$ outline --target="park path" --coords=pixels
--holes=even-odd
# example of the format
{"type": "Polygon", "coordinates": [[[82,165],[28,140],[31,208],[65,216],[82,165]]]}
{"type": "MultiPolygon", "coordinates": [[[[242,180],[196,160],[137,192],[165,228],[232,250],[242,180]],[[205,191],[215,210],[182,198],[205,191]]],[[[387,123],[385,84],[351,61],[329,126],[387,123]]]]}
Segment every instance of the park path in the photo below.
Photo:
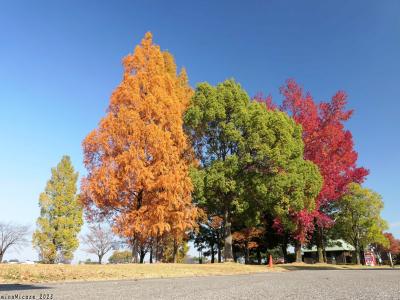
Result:
{"type": "Polygon", "coordinates": [[[387,269],[383,270],[363,269],[365,270],[306,270],[282,272],[274,272],[249,275],[219,276],[159,279],[151,279],[131,281],[78,282],[68,283],[22,285],[0,285],[0,297],[9,295],[34,296],[39,299],[40,294],[48,294],[48,298],[43,299],[129,299],[223,299],[354,299],[400,299],[400,270],[387,269]]]}

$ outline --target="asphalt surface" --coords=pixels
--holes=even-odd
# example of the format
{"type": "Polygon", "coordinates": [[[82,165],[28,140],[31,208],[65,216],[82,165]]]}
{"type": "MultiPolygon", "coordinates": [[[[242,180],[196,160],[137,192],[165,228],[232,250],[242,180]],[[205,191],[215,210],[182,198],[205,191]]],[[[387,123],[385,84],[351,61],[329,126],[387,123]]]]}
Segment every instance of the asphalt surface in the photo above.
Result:
{"type": "Polygon", "coordinates": [[[275,272],[247,275],[198,277],[165,279],[151,279],[131,281],[75,282],[77,283],[70,283],[19,285],[6,284],[0,285],[0,299],[132,299],[264,299],[400,299],[400,270],[376,270],[371,269],[367,270],[306,270],[282,272],[275,272]],[[17,295],[21,298],[6,298],[17,295]]]}

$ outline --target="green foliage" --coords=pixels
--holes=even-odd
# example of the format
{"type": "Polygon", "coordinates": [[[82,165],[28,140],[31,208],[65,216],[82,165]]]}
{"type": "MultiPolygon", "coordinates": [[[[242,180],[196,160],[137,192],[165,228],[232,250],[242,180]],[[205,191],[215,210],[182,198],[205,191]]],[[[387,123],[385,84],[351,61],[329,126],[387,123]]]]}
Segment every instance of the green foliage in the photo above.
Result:
{"type": "Polygon", "coordinates": [[[313,210],[315,203],[315,199],[321,189],[322,179],[317,167],[312,163],[303,159],[304,145],[302,139],[302,128],[298,125],[285,113],[275,110],[268,110],[264,104],[252,102],[246,92],[233,80],[228,80],[214,87],[206,83],[199,84],[185,117],[186,130],[191,139],[196,155],[201,163],[200,170],[190,172],[195,188],[194,197],[196,202],[210,214],[219,215],[229,214],[244,219],[247,226],[256,225],[262,212],[267,211],[284,219],[290,211],[313,210]]]}
{"type": "Polygon", "coordinates": [[[380,214],[384,205],[381,197],[378,193],[354,183],[350,185],[348,193],[337,202],[337,211],[335,214],[336,225],[335,223],[335,230],[337,234],[347,241],[353,244],[358,250],[362,250],[366,246],[371,243],[378,243],[384,245],[389,244],[387,239],[382,232],[388,228],[387,222],[381,218],[380,214]]]}
{"type": "MultiPolygon", "coordinates": [[[[174,262],[174,240],[172,239],[167,239],[164,245],[163,244],[162,255],[162,261],[165,262],[170,263],[174,262]]],[[[186,241],[182,241],[177,245],[176,260],[177,263],[183,263],[184,259],[187,254],[189,250],[189,246],[187,242],[186,241]]]]}
{"type": "Polygon", "coordinates": [[[99,263],[95,261],[91,261],[91,259],[90,258],[86,259],[87,260],[83,263],[86,264],[90,264],[90,265],[94,264],[98,264],[99,263]]]}
{"type": "Polygon", "coordinates": [[[33,235],[33,245],[38,248],[41,260],[46,263],[64,262],[69,261],[73,258],[73,252],[79,247],[79,241],[77,236],[83,223],[82,212],[82,207],[78,201],[76,184],[79,174],[75,172],[70,159],[68,156],[63,156],[57,167],[51,170],[51,178],[47,183],[45,191],[39,196],[40,216],[37,220],[37,228],[33,235]]]}
{"type": "Polygon", "coordinates": [[[130,263],[132,260],[132,252],[127,250],[123,251],[114,251],[112,255],[109,257],[108,261],[111,263],[117,264],[118,263],[130,263]]]}
{"type": "Polygon", "coordinates": [[[221,262],[221,255],[223,232],[223,225],[221,217],[214,217],[208,216],[208,219],[200,223],[197,231],[193,233],[192,237],[195,247],[198,251],[202,251],[204,256],[211,256],[211,262],[214,263],[216,254],[218,257],[218,262],[221,262]],[[207,247],[208,249],[207,251],[203,252],[207,247]]]}
{"type": "Polygon", "coordinates": [[[236,198],[240,190],[236,180],[238,168],[238,160],[237,153],[239,144],[243,143],[240,126],[243,121],[243,114],[245,113],[250,100],[247,94],[232,79],[213,87],[207,83],[200,83],[197,88],[191,104],[185,116],[185,124],[195,150],[197,156],[201,162],[203,169],[197,172],[192,172],[192,180],[196,187],[195,194],[195,200],[200,204],[202,204],[213,210],[220,210],[222,205],[230,206],[232,199],[236,198]],[[227,199],[229,194],[231,199],[227,199]]]}
{"type": "Polygon", "coordinates": [[[245,183],[245,194],[247,199],[246,203],[252,204],[252,211],[261,208],[284,221],[289,216],[289,212],[294,212],[306,209],[310,211],[315,208],[315,200],[322,186],[322,178],[316,165],[309,161],[303,159],[304,148],[301,127],[294,122],[289,116],[282,112],[274,110],[267,110],[262,103],[252,103],[245,124],[246,141],[240,156],[243,172],[240,180],[245,183]]]}

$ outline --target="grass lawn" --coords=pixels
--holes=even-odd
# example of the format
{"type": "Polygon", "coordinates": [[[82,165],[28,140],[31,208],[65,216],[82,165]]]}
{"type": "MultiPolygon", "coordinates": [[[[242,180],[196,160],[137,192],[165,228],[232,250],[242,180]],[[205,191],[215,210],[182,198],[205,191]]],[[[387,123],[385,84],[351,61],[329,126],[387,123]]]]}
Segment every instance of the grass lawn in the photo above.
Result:
{"type": "Polygon", "coordinates": [[[392,267],[388,266],[377,266],[373,267],[361,265],[354,265],[350,264],[346,265],[337,265],[322,263],[311,264],[299,263],[293,263],[289,264],[282,264],[277,266],[277,268],[284,270],[292,271],[293,270],[348,270],[369,269],[389,269],[392,267]]]}
{"type": "Polygon", "coordinates": [[[47,265],[43,264],[27,265],[16,264],[18,265],[0,264],[0,283],[39,282],[74,281],[118,280],[125,279],[159,278],[216,275],[223,275],[246,274],[271,271],[266,265],[246,265],[234,263],[222,263],[220,264],[130,264],[108,265],[47,265]]]}
{"type": "Polygon", "coordinates": [[[12,265],[6,264],[0,264],[0,283],[23,283],[30,282],[34,283],[45,282],[70,281],[86,281],[109,280],[156,278],[179,277],[221,275],[250,274],[253,273],[277,271],[278,272],[302,270],[340,270],[389,268],[388,266],[378,267],[371,267],[351,265],[310,264],[299,263],[276,265],[271,269],[264,265],[246,265],[234,263],[222,263],[220,264],[131,264],[107,265],[47,265],[43,264],[29,265],[16,264],[12,265]]]}

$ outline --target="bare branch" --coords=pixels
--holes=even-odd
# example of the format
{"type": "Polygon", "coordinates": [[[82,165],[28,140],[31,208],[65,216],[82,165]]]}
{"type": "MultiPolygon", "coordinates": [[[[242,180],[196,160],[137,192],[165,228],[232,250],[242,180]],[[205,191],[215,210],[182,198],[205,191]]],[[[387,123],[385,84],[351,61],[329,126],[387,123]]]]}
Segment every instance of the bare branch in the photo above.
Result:
{"type": "Polygon", "coordinates": [[[0,222],[0,264],[5,253],[8,249],[12,247],[17,248],[27,243],[28,241],[26,237],[29,232],[29,226],[10,223],[4,223],[0,222]]]}
{"type": "Polygon", "coordinates": [[[102,260],[103,256],[111,250],[115,248],[116,242],[114,233],[108,228],[102,228],[100,224],[96,226],[89,226],[89,232],[85,235],[82,238],[83,243],[88,247],[85,251],[89,253],[97,255],[100,265],[102,260]]]}

